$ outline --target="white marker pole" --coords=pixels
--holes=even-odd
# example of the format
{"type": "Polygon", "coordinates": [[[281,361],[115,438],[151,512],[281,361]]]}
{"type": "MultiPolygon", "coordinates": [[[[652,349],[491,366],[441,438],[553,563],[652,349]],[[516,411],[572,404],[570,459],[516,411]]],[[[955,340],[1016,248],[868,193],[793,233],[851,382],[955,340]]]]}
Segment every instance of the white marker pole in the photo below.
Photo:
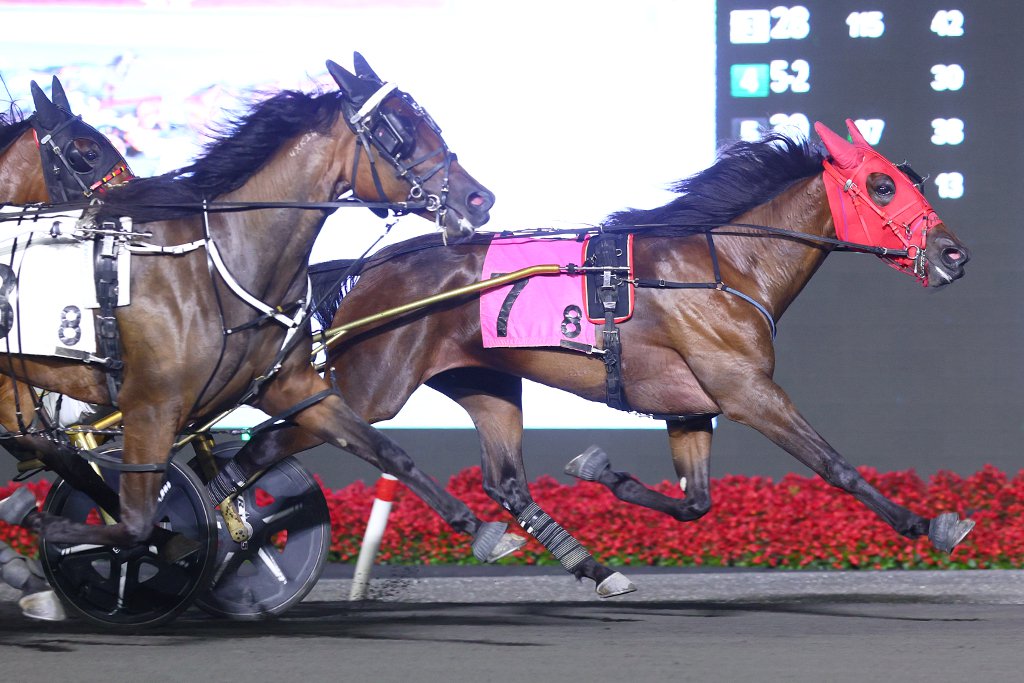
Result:
{"type": "Polygon", "coordinates": [[[375,497],[357,561],[350,593],[350,600],[356,601],[365,599],[371,572],[383,535],[386,529],[389,513],[398,488],[397,478],[389,474],[383,472],[377,483],[375,497]]]}

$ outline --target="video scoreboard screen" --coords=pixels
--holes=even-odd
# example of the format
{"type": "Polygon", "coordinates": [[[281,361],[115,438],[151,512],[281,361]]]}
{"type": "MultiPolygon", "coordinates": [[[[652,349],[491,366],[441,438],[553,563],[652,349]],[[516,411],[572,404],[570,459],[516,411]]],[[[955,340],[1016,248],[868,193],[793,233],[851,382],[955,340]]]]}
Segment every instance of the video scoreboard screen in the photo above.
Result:
{"type": "Polygon", "coordinates": [[[869,142],[892,155],[907,155],[916,171],[929,175],[929,199],[958,202],[981,190],[1010,144],[1021,150],[1024,48],[1020,33],[1022,11],[1013,3],[969,3],[892,0],[855,2],[831,0],[793,4],[760,3],[755,0],[720,0],[718,4],[717,131],[718,139],[756,139],[764,128],[784,128],[811,136],[816,119],[845,135],[844,119],[853,119],[869,142]]]}
{"type": "MultiPolygon", "coordinates": [[[[1014,471],[1020,467],[1019,442],[1024,426],[1024,280],[1021,171],[1024,166],[1024,7],[1016,3],[945,0],[811,0],[789,3],[718,0],[716,18],[716,139],[756,139],[764,128],[781,128],[817,139],[812,126],[818,120],[845,136],[845,118],[854,120],[866,138],[893,162],[907,161],[926,179],[925,196],[972,253],[964,278],[939,292],[924,293],[901,275],[862,255],[834,254],[781,322],[777,377],[812,422],[841,451],[847,447],[875,465],[898,467],[911,455],[927,454],[928,467],[955,467],[974,442],[986,444],[980,456],[1014,471]],[[931,429],[942,416],[949,416],[948,429],[931,429]]],[[[757,443],[736,437],[736,451],[751,451],[757,443]]]]}

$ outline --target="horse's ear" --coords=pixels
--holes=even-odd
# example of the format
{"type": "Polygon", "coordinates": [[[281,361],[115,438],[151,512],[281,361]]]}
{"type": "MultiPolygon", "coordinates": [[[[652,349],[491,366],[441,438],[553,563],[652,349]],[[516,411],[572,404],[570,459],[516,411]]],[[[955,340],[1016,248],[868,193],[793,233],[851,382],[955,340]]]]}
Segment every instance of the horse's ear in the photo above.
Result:
{"type": "Polygon", "coordinates": [[[820,122],[815,122],[815,129],[838,168],[853,168],[859,165],[863,157],[862,153],[853,145],[820,122]]]}
{"type": "Polygon", "coordinates": [[[327,60],[326,65],[330,74],[334,79],[345,96],[358,106],[362,105],[371,94],[376,91],[377,87],[361,79],[331,60],[327,60]]]}
{"type": "Polygon", "coordinates": [[[70,114],[73,114],[72,109],[62,85],[56,76],[53,76],[52,83],[52,87],[51,91],[53,100],[53,104],[63,109],[70,114]]]}
{"type": "Polygon", "coordinates": [[[364,57],[358,52],[354,52],[353,60],[355,71],[357,76],[365,80],[369,80],[379,85],[383,84],[382,80],[372,69],[364,57]]]}
{"type": "Polygon", "coordinates": [[[51,102],[35,81],[31,81],[31,90],[35,106],[35,110],[38,123],[44,129],[51,130],[57,127],[64,118],[58,107],[51,102]]]}
{"type": "Polygon", "coordinates": [[[871,148],[871,146],[861,133],[853,120],[849,119],[846,119],[846,124],[852,140],[855,146],[869,148],[871,148]]]}

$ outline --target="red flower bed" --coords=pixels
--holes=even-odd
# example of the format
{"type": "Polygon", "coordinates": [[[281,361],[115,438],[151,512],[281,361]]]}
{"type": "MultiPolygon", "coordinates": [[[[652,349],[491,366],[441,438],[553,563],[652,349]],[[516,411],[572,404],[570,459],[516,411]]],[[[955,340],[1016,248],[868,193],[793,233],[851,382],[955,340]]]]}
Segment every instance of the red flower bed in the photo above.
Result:
{"type": "MultiPolygon", "coordinates": [[[[36,552],[36,539],[35,535],[19,527],[13,527],[0,520],[0,541],[4,542],[20,553],[34,556],[36,552]]],[[[50,482],[42,480],[37,482],[18,484],[11,483],[6,486],[0,486],[0,500],[4,499],[20,486],[28,487],[36,496],[40,506],[50,489],[50,482]]]]}
{"type": "MultiPolygon", "coordinates": [[[[989,466],[967,478],[941,471],[925,483],[912,471],[881,474],[869,468],[859,469],[869,482],[895,501],[927,517],[950,510],[974,519],[978,526],[951,556],[933,550],[926,538],[913,541],[899,536],[856,500],[815,477],[789,475],[778,481],[759,477],[726,476],[713,482],[714,506],[709,514],[694,523],[681,523],[658,513],[620,502],[600,485],[585,483],[562,485],[551,477],[542,477],[530,484],[535,500],[601,561],[611,565],[742,566],[830,569],[874,568],[1020,568],[1024,564],[1024,471],[1013,478],[989,466]]],[[[396,499],[377,561],[394,564],[433,564],[474,563],[468,536],[454,533],[419,499],[402,489],[396,499]]],[[[373,499],[373,486],[358,482],[338,490],[326,490],[333,530],[331,561],[355,562],[373,499]]],[[[452,478],[447,488],[484,519],[509,521],[511,517],[482,492],[480,469],[473,467],[452,478]]],[[[538,543],[532,540],[505,563],[558,564],[538,543]]],[[[29,533],[0,524],[0,539],[23,551],[33,549],[34,540],[29,533]]],[[[668,496],[682,497],[677,485],[665,481],[656,488],[668,496]]],[[[41,501],[49,487],[46,481],[29,485],[41,501]]],[[[0,489],[0,499],[12,491],[12,485],[0,489]]]]}

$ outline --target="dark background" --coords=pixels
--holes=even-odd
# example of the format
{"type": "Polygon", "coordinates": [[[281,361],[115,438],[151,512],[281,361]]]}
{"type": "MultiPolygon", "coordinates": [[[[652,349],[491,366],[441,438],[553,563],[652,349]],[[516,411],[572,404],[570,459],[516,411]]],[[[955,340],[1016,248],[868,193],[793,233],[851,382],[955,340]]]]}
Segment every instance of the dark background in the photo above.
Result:
{"type": "MultiPolygon", "coordinates": [[[[1022,465],[1020,442],[1024,427],[1024,396],[1020,381],[1024,335],[1020,306],[1022,161],[1024,146],[1024,14],[1017,3],[985,1],[959,4],[966,17],[963,37],[942,39],[928,29],[935,12],[958,4],[928,0],[853,2],[834,0],[802,1],[811,14],[809,37],[802,40],[773,40],[766,44],[729,44],[729,12],[733,9],[770,9],[777,4],[723,0],[718,3],[718,139],[731,139],[733,118],[800,112],[842,133],[845,118],[883,118],[887,124],[877,149],[894,161],[908,160],[922,176],[956,169],[965,175],[965,194],[958,200],[939,199],[932,183],[926,193],[940,215],[968,246],[972,254],[966,277],[941,291],[924,290],[911,278],[864,254],[833,254],[778,325],[776,377],[811,423],[851,462],[885,471],[912,468],[926,476],[942,468],[969,475],[988,462],[1013,475],[1022,465]],[[734,63],[766,63],[773,59],[805,59],[811,64],[809,93],[738,99],[730,97],[729,66],[734,63]],[[846,19],[852,11],[882,10],[886,32],[878,39],[850,39],[846,19]],[[957,116],[965,121],[966,140],[958,146],[937,146],[930,143],[932,118],[957,116]],[[930,88],[932,65],[959,63],[967,73],[963,89],[938,93],[930,88]]],[[[593,442],[611,453],[614,465],[653,483],[673,476],[662,430],[599,430],[581,424],[578,430],[530,430],[525,439],[528,475],[560,474],[564,462],[593,442]]],[[[716,433],[712,473],[778,476],[790,471],[810,472],[753,430],[722,421],[716,433]]],[[[422,466],[442,481],[458,470],[478,462],[479,446],[471,430],[392,430],[388,433],[409,450],[422,466]]],[[[373,481],[377,472],[349,455],[322,446],[301,457],[332,488],[359,478],[373,481]]],[[[0,482],[14,476],[13,460],[0,457],[0,482]]]]}
{"type": "MultiPolygon", "coordinates": [[[[895,162],[907,160],[924,176],[957,169],[966,177],[962,199],[938,199],[933,182],[925,192],[941,217],[968,246],[972,254],[965,278],[940,291],[923,290],[911,279],[867,255],[834,253],[781,321],[777,341],[778,379],[818,431],[853,462],[886,470],[913,467],[923,474],[943,468],[969,474],[987,461],[1012,474],[1021,468],[1022,407],[1021,373],[1024,342],[1020,300],[1020,180],[1024,150],[1024,81],[1022,77],[1024,20],[1018,4],[990,2],[824,2],[803,3],[811,12],[811,32],[806,40],[772,40],[768,45],[729,45],[728,21],[731,8],[749,9],[757,3],[721,1],[718,5],[718,137],[730,136],[732,117],[799,111],[845,134],[845,118],[882,118],[887,122],[878,149],[895,162]],[[801,58],[810,62],[811,92],[774,94],[762,99],[729,97],[729,64],[801,58]],[[850,39],[846,18],[852,11],[883,10],[886,30],[880,39],[850,39]],[[931,144],[932,118],[954,116],[965,121],[965,142],[956,146],[931,144]],[[942,38],[929,30],[935,11],[956,7],[965,14],[964,36],[942,38]],[[932,65],[963,65],[967,80],[960,91],[937,92],[930,87],[932,65]]],[[[756,434],[729,424],[716,437],[716,453],[748,470],[787,456],[756,434]]]]}

